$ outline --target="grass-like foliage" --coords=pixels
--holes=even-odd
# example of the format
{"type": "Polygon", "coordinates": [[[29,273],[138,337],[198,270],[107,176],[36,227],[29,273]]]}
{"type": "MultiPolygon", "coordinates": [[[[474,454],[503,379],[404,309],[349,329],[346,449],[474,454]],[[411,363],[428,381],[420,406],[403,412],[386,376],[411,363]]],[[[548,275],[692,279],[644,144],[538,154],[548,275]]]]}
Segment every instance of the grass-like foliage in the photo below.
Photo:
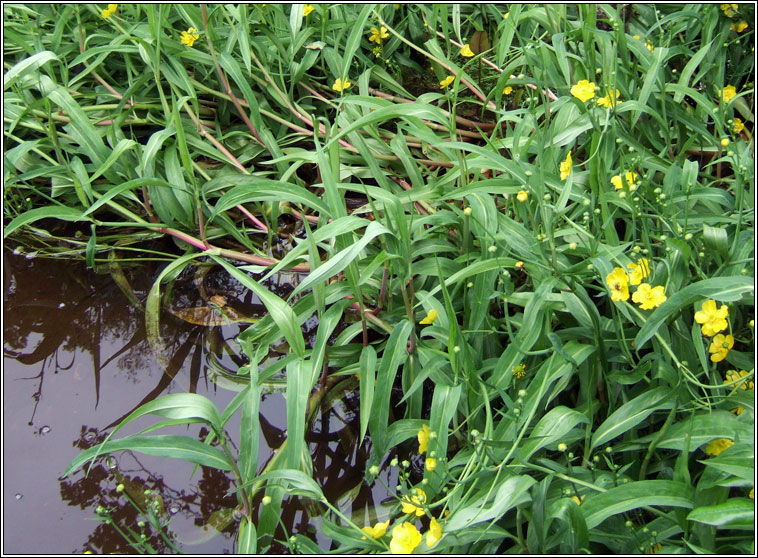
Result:
{"type": "Polygon", "coordinates": [[[98,455],[125,448],[232,471],[240,504],[238,551],[263,551],[279,537],[299,553],[316,550],[314,541],[278,527],[284,498],[310,499],[337,552],[532,553],[752,553],[754,460],[754,68],[753,4],[583,5],[135,5],[5,5],[4,10],[4,232],[41,254],[85,257],[89,264],[151,257],[169,259],[145,303],[148,331],[158,352],[161,298],[181,269],[205,262],[222,266],[262,301],[270,313],[240,334],[239,343],[251,361],[237,375],[245,387],[223,412],[196,394],[173,394],[145,404],[121,424],[152,414],[164,418],[138,435],[111,438],[70,464],[69,473],[98,455]],[[400,469],[395,505],[353,516],[326,499],[314,479],[305,431],[315,411],[341,382],[359,385],[361,442],[373,450],[364,482],[373,483],[389,468],[400,469]],[[265,467],[258,464],[260,386],[275,376],[286,382],[288,439],[265,467]],[[285,300],[263,286],[264,279],[285,268],[303,272],[298,288],[285,300]],[[150,433],[163,427],[200,421],[209,427],[208,440],[150,433]],[[242,422],[242,439],[232,444],[224,430],[231,417],[242,422]],[[315,316],[319,323],[316,339],[306,342],[300,326],[315,316]],[[178,249],[154,250],[148,240],[171,236],[178,249]],[[272,361],[268,349],[285,339],[288,355],[272,361]]]}

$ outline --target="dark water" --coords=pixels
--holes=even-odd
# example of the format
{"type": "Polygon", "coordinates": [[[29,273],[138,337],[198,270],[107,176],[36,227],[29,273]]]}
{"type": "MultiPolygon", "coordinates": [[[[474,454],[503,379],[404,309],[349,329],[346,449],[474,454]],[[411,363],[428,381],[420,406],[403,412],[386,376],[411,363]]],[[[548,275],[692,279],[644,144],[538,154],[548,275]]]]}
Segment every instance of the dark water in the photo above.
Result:
{"type": "MultiPolygon", "coordinates": [[[[103,440],[112,426],[138,406],[163,394],[190,392],[203,394],[222,411],[236,394],[234,384],[219,379],[219,372],[233,373],[246,362],[234,339],[245,325],[212,326],[191,324],[163,311],[161,333],[169,366],[162,368],[148,346],[141,304],[163,264],[150,262],[122,271],[135,296],[130,300],[105,269],[99,275],[79,262],[24,257],[3,249],[4,296],[3,323],[3,553],[135,552],[113,527],[95,520],[97,506],[109,508],[118,526],[139,531],[137,510],[115,488],[120,482],[139,503],[144,504],[144,489],[160,495],[169,537],[185,552],[218,554],[236,551],[235,497],[226,492],[234,486],[230,475],[210,468],[198,468],[182,461],[123,452],[108,462],[101,460],[86,475],[82,469],[62,480],[60,476],[77,453],[103,440]],[[222,533],[208,525],[229,525],[222,533]]],[[[318,412],[307,433],[314,461],[314,477],[329,498],[361,524],[375,518],[379,499],[387,496],[379,484],[371,488],[362,483],[367,453],[355,440],[358,416],[357,394],[347,391],[318,412]]],[[[183,276],[173,287],[171,306],[177,309],[207,306],[208,297],[222,295],[234,310],[246,316],[263,315],[259,300],[217,268],[183,276]]],[[[286,436],[286,404],[278,385],[265,388],[261,406],[261,449],[259,472],[286,436]]],[[[283,509],[283,520],[290,534],[303,532],[327,550],[329,543],[318,534],[319,517],[312,517],[312,508],[291,504],[283,509]]],[[[281,296],[292,290],[292,277],[281,276],[266,286],[281,296]]],[[[159,552],[173,551],[148,525],[144,534],[159,552]]],[[[199,427],[181,428],[169,433],[193,435],[202,440],[206,432],[199,427]]],[[[239,440],[237,415],[227,425],[232,441],[239,440]]],[[[306,340],[315,335],[315,323],[306,323],[306,340]]],[[[390,487],[396,480],[385,478],[390,487]]]]}

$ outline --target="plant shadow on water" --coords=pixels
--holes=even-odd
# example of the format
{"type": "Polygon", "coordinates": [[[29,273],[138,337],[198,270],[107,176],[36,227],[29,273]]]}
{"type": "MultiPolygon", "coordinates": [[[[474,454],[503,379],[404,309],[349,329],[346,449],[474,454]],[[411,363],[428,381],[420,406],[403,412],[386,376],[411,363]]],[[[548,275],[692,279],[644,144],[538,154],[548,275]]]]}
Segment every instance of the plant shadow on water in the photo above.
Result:
{"type": "MultiPolygon", "coordinates": [[[[12,541],[6,540],[4,551],[45,552],[135,552],[112,525],[101,521],[93,524],[98,506],[108,510],[110,519],[119,527],[146,534],[145,542],[160,553],[173,551],[150,525],[139,526],[145,508],[151,501],[160,501],[158,516],[167,536],[185,552],[226,553],[235,551],[236,516],[233,478],[223,471],[165,459],[125,451],[96,461],[85,476],[86,467],[65,479],[57,478],[78,453],[103,441],[108,431],[136,408],[164,394],[180,392],[201,393],[223,408],[235,396],[235,384],[228,381],[247,360],[234,341],[245,324],[214,325],[211,299],[228,309],[224,316],[260,317],[265,310],[257,298],[218,268],[206,268],[181,275],[173,287],[170,306],[161,312],[161,336],[169,365],[162,373],[147,343],[144,314],[139,307],[161,266],[150,262],[122,271],[134,293],[132,304],[109,275],[86,270],[84,264],[28,257],[4,248],[4,430],[4,526],[15,534],[12,541]],[[180,309],[200,309],[189,316],[180,309]]],[[[388,495],[378,484],[373,489],[362,482],[369,451],[358,443],[359,408],[356,380],[342,378],[324,397],[306,436],[313,457],[314,475],[328,499],[359,520],[374,514],[377,502],[388,495]]],[[[260,471],[287,437],[283,396],[275,383],[261,396],[261,444],[260,471]]],[[[317,532],[321,510],[304,500],[292,500],[282,508],[282,521],[289,534],[301,533],[325,547],[330,541],[317,532]]],[[[294,287],[283,274],[266,284],[281,297],[294,287]]],[[[313,320],[303,325],[305,338],[312,342],[318,324],[313,320]]],[[[239,439],[238,425],[231,419],[227,430],[234,441],[239,439]]],[[[189,429],[200,440],[205,439],[206,429],[189,429]]],[[[289,548],[274,542],[272,552],[287,552],[289,548]]],[[[286,534],[280,529],[275,539],[283,540],[286,534]]],[[[260,494],[252,505],[260,506],[260,494]]],[[[397,481],[387,477],[387,486],[397,481]]],[[[282,356],[272,351],[270,358],[282,356]]]]}

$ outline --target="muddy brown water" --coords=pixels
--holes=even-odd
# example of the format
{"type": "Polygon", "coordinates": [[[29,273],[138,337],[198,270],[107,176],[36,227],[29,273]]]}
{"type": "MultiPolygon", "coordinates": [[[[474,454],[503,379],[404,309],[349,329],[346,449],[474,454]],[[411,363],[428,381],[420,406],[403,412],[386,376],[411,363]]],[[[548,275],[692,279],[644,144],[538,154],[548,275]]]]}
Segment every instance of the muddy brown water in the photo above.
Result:
{"type": "MultiPolygon", "coordinates": [[[[109,274],[86,269],[84,262],[28,257],[3,247],[3,553],[33,554],[135,552],[113,527],[97,520],[97,506],[108,508],[119,527],[140,530],[138,513],[116,489],[119,483],[142,505],[146,488],[160,495],[168,536],[181,550],[195,554],[228,554],[236,551],[235,496],[228,493],[233,486],[231,475],[209,468],[198,468],[182,461],[123,452],[97,462],[87,474],[81,469],[64,479],[59,478],[77,453],[103,440],[114,424],[141,404],[164,394],[190,392],[205,395],[222,411],[236,394],[233,384],[219,380],[219,371],[234,372],[247,361],[234,341],[245,325],[206,326],[189,323],[163,312],[161,334],[167,350],[168,368],[162,368],[147,344],[143,313],[120,289],[109,274]],[[209,526],[229,525],[221,532],[209,526]]],[[[357,393],[347,392],[327,409],[320,408],[306,435],[313,453],[314,477],[329,498],[360,524],[386,519],[387,511],[379,502],[388,496],[379,482],[369,488],[362,480],[368,451],[354,440],[359,418],[357,393]]],[[[205,293],[199,293],[197,276],[181,279],[174,285],[173,304],[189,308],[207,305],[207,297],[220,295],[244,316],[261,316],[264,310],[255,296],[217,268],[201,277],[205,293]]],[[[283,393],[272,384],[262,395],[259,472],[286,437],[286,406],[283,393]]],[[[281,515],[289,533],[303,533],[327,550],[330,542],[321,535],[314,507],[294,502],[284,507],[281,515]]],[[[149,288],[164,264],[149,262],[123,271],[138,301],[144,303],[149,288]]],[[[282,275],[266,285],[282,297],[292,288],[291,278],[282,275]]],[[[144,533],[157,551],[168,554],[173,550],[148,526],[144,533]]],[[[199,427],[182,427],[170,432],[203,438],[205,432],[199,427]]],[[[237,415],[227,425],[232,441],[239,441],[237,415]]],[[[303,327],[307,340],[315,335],[317,324],[312,320],[303,327]]],[[[398,481],[385,471],[383,482],[392,487],[398,481]]],[[[286,552],[286,547],[275,544],[271,550],[286,552]]]]}

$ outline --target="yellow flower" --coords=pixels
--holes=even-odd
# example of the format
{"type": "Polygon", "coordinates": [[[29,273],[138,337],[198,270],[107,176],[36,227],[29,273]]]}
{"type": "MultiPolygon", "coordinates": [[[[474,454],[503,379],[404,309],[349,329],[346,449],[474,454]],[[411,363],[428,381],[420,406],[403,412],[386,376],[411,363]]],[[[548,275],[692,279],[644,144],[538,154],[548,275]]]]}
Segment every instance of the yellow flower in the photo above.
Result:
{"type": "Polygon", "coordinates": [[[437,460],[434,458],[428,457],[430,458],[426,458],[425,462],[425,466],[428,471],[432,472],[436,469],[437,465],[437,460]]]}
{"type": "Polygon", "coordinates": [[[525,364],[521,363],[512,368],[512,372],[514,376],[518,379],[520,379],[524,377],[526,373],[526,369],[525,364]]]}
{"type": "Polygon", "coordinates": [[[707,300],[702,306],[700,311],[696,312],[694,316],[697,323],[701,324],[702,334],[708,337],[711,337],[727,328],[728,307],[724,305],[717,309],[715,300],[707,300]]]}
{"type": "Polygon", "coordinates": [[[525,190],[521,190],[517,193],[516,197],[518,201],[522,203],[527,201],[528,199],[528,194],[525,190]]]}
{"type": "Polygon", "coordinates": [[[430,522],[429,530],[426,535],[426,543],[429,548],[435,546],[442,536],[442,528],[439,522],[433,517],[430,522]]]}
{"type": "Polygon", "coordinates": [[[643,279],[647,278],[650,274],[649,261],[645,258],[640,258],[639,264],[631,263],[626,266],[630,269],[629,276],[629,281],[631,285],[639,285],[643,279]]]}
{"type": "Polygon", "coordinates": [[[646,41],[645,45],[651,53],[654,51],[654,46],[652,42],[648,41],[646,41]]]}
{"type": "Polygon", "coordinates": [[[581,504],[585,497],[585,495],[581,495],[581,497],[577,497],[576,495],[573,496],[572,495],[570,499],[571,499],[577,503],[577,505],[581,505],[581,504]]]}
{"type": "Polygon", "coordinates": [[[730,85],[726,85],[719,93],[719,97],[723,98],[724,101],[727,102],[731,101],[737,94],[735,86],[730,85]]]}
{"type": "Polygon", "coordinates": [[[461,50],[461,55],[465,57],[473,57],[474,53],[471,49],[469,44],[466,44],[461,50]]]}
{"type": "Polygon", "coordinates": [[[590,82],[587,80],[581,80],[575,85],[571,88],[570,92],[574,97],[579,98],[583,103],[595,97],[595,86],[594,82],[590,82]]]}
{"type": "Polygon", "coordinates": [[[430,431],[429,425],[424,424],[417,434],[417,438],[419,443],[419,454],[423,454],[427,451],[430,431]]]}
{"type": "Polygon", "coordinates": [[[719,334],[714,336],[711,344],[709,350],[711,354],[711,362],[719,362],[724,360],[730,350],[734,345],[734,339],[732,335],[727,335],[719,334]]]}
{"type": "Polygon", "coordinates": [[[182,31],[181,36],[181,43],[187,46],[192,47],[194,43],[199,37],[198,31],[194,27],[190,27],[187,31],[182,31]]]}
{"type": "Polygon", "coordinates": [[[509,12],[506,12],[503,16],[504,19],[508,19],[510,14],[509,12]]]}
{"type": "Polygon", "coordinates": [[[416,526],[408,522],[402,524],[394,528],[392,532],[392,539],[390,543],[390,551],[394,554],[410,554],[420,544],[422,537],[416,526]]]}
{"type": "Polygon", "coordinates": [[[632,37],[635,39],[640,40],[641,38],[641,36],[637,34],[636,34],[632,37]]]}
{"type": "Polygon", "coordinates": [[[615,92],[611,91],[604,97],[600,98],[596,101],[598,105],[609,108],[616,105],[621,103],[622,101],[619,100],[620,94],[620,90],[616,89],[615,92]]]}
{"type": "Polygon", "coordinates": [[[380,57],[382,53],[382,48],[381,46],[377,46],[373,48],[372,51],[375,56],[376,57],[380,57]]]}
{"type": "Polygon", "coordinates": [[[651,547],[646,550],[645,551],[646,554],[651,554],[658,553],[662,548],[662,544],[658,543],[657,544],[651,547]]]}
{"type": "Polygon", "coordinates": [[[369,38],[369,42],[375,42],[378,44],[380,44],[382,40],[388,38],[389,34],[386,27],[382,26],[378,30],[375,26],[370,28],[371,34],[369,38]]]}
{"type": "Polygon", "coordinates": [[[309,4],[305,4],[303,10],[303,16],[307,16],[312,12],[313,12],[315,8],[314,6],[309,4]]]}
{"type": "Polygon", "coordinates": [[[742,122],[740,118],[734,118],[734,121],[733,128],[735,132],[739,133],[743,131],[745,127],[743,122],[742,122]]]}
{"type": "Polygon", "coordinates": [[[629,299],[628,282],[628,277],[626,271],[622,268],[616,267],[611,273],[607,275],[606,280],[607,284],[611,290],[611,299],[614,301],[625,301],[629,299]]]}
{"type": "Polygon", "coordinates": [[[730,412],[731,412],[738,416],[742,414],[743,413],[745,409],[742,407],[738,407],[736,408],[731,410],[730,412]]]}
{"type": "Polygon", "coordinates": [[[441,89],[445,89],[447,87],[455,80],[455,76],[449,76],[444,79],[444,80],[440,81],[440,87],[441,89]]]}
{"type": "Polygon", "coordinates": [[[722,4],[721,3],[720,8],[724,13],[727,17],[731,17],[738,9],[738,5],[736,4],[722,4]]]}
{"type": "MultiPolygon", "coordinates": [[[[731,383],[736,382],[740,379],[748,375],[748,372],[744,370],[738,372],[735,370],[730,370],[726,375],[726,379],[723,383],[731,383]]],[[[754,382],[750,380],[745,381],[731,385],[730,388],[733,389],[741,388],[742,390],[754,389],[754,382]]]]}
{"type": "Polygon", "coordinates": [[[717,456],[723,451],[735,443],[731,440],[722,438],[714,440],[707,444],[705,451],[708,455],[717,456]]]}
{"type": "MultiPolygon", "coordinates": [[[[632,171],[627,171],[624,173],[624,177],[629,186],[630,191],[636,190],[637,186],[636,180],[640,177],[636,172],[632,171]]],[[[611,182],[616,190],[623,189],[623,184],[621,175],[617,175],[611,178],[611,182]]]]}
{"type": "Polygon", "coordinates": [[[352,85],[347,78],[343,79],[337,78],[333,84],[332,89],[338,92],[341,92],[347,89],[352,85]]]}
{"type": "Polygon", "coordinates": [[[720,143],[723,147],[727,147],[729,145],[730,141],[728,138],[725,138],[721,139],[720,143]]]}
{"type": "Polygon", "coordinates": [[[561,180],[565,180],[569,175],[571,171],[572,165],[571,151],[569,151],[567,155],[565,160],[560,163],[560,176],[561,180]]]}
{"type": "Polygon", "coordinates": [[[503,94],[506,95],[511,94],[513,90],[514,89],[510,86],[506,86],[503,91],[503,94]]]}
{"type": "Polygon", "coordinates": [[[748,23],[745,21],[740,21],[739,23],[735,24],[731,24],[730,29],[736,31],[737,33],[741,33],[742,32],[748,27],[748,23]]]}
{"type": "Polygon", "coordinates": [[[664,287],[662,286],[651,287],[648,283],[641,283],[638,288],[632,296],[633,301],[640,304],[640,308],[646,310],[656,308],[665,302],[667,298],[664,293],[664,287]]]}
{"type": "Polygon", "coordinates": [[[433,324],[436,320],[438,318],[438,314],[436,310],[434,309],[430,309],[425,318],[422,319],[419,323],[420,325],[424,325],[433,324]]]}
{"type": "Polygon", "coordinates": [[[119,4],[108,4],[107,8],[102,10],[101,11],[101,17],[105,18],[106,19],[110,17],[117,11],[118,5],[119,4]]]}
{"type": "Polygon", "coordinates": [[[754,499],[754,488],[752,488],[749,494],[749,498],[752,499],[754,499]]]}
{"type": "Polygon", "coordinates": [[[390,521],[388,520],[383,523],[376,523],[374,527],[368,526],[363,527],[361,530],[374,539],[378,539],[384,536],[389,525],[390,521]]]}
{"type": "Polygon", "coordinates": [[[408,495],[404,496],[402,503],[402,512],[406,514],[411,514],[415,513],[416,516],[423,516],[425,512],[422,506],[426,503],[426,493],[421,489],[416,488],[412,489],[412,495],[409,499],[408,495]]]}

